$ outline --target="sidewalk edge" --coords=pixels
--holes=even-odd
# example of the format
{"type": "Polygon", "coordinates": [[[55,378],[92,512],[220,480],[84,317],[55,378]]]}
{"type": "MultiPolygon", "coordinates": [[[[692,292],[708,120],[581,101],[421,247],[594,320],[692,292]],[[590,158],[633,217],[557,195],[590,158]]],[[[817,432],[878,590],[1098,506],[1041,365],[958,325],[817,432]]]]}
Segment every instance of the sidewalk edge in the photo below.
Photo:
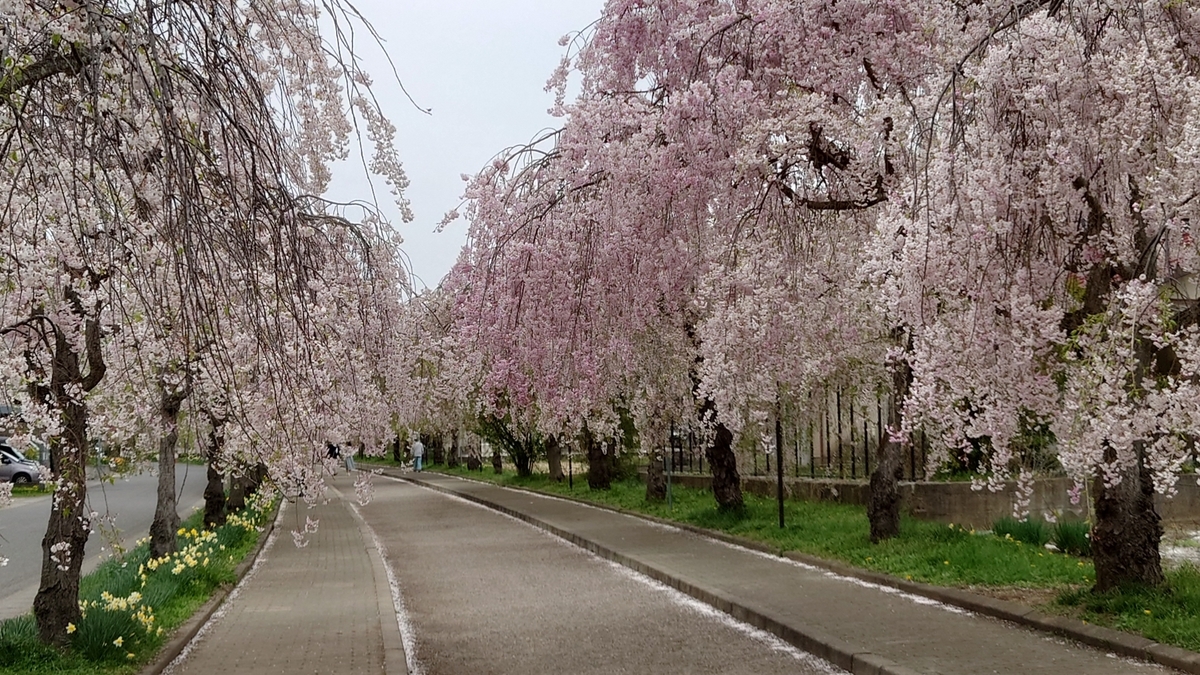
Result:
{"type": "MultiPolygon", "coordinates": [[[[957,588],[940,587],[909,581],[794,551],[782,552],[776,547],[746,538],[571,497],[524,488],[477,481],[490,486],[564,500],[676,528],[726,543],[793,560],[844,576],[891,588],[980,614],[1069,639],[1122,656],[1150,662],[1193,675],[1200,675],[1200,653],[1155,642],[1144,637],[1066,617],[1048,615],[1026,606],[981,595],[957,588]]],[[[385,470],[384,474],[476,502],[536,526],[594,553],[655,579],[750,624],[768,631],[796,646],[823,658],[856,675],[913,675],[913,671],[866,652],[853,651],[848,645],[814,642],[794,629],[728,600],[689,585],[664,573],[600,546],[573,533],[565,532],[540,520],[474,496],[454,492],[411,475],[385,470]]],[[[438,474],[462,480],[469,480],[447,474],[438,474]]]]}
{"type": "Polygon", "coordinates": [[[259,539],[254,549],[239,563],[234,572],[236,579],[232,585],[220,588],[187,620],[175,629],[155,658],[139,671],[138,675],[159,675],[175,660],[220,607],[260,555],[282,515],[282,509],[277,505],[275,516],[260,534],[259,539]]]}
{"type": "Polygon", "coordinates": [[[357,524],[370,558],[375,584],[375,592],[383,642],[384,672],[388,675],[409,675],[407,655],[404,648],[393,598],[386,567],[387,563],[372,530],[361,513],[343,498],[343,504],[351,513],[357,524]]]}

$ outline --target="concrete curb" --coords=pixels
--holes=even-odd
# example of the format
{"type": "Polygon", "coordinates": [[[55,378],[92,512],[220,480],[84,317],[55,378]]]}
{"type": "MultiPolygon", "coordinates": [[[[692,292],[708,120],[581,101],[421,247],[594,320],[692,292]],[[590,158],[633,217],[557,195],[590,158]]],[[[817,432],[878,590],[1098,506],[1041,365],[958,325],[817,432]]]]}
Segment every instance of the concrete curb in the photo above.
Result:
{"type": "Polygon", "coordinates": [[[383,553],[376,544],[376,539],[369,525],[359,511],[343,499],[344,506],[350,511],[358,526],[370,558],[375,584],[375,592],[380,620],[384,654],[384,672],[388,675],[409,675],[407,658],[401,636],[398,618],[392,600],[392,592],[389,582],[383,553]]]}
{"type": "MultiPolygon", "coordinates": [[[[754,540],[579,499],[522,488],[486,483],[491,486],[560,499],[673,527],[723,542],[797,561],[841,575],[892,588],[974,612],[1066,638],[1112,653],[1161,665],[1194,675],[1200,675],[1200,653],[1154,642],[1146,638],[1070,618],[1046,615],[1032,608],[954,588],[939,587],[910,581],[797,552],[780,552],[778,548],[754,540]]],[[[754,626],[772,633],[797,647],[829,661],[855,675],[917,675],[914,671],[809,628],[801,631],[704,589],[695,587],[656,569],[540,520],[473,496],[461,494],[409,475],[383,471],[387,475],[475,502],[543,529],[595,554],[639,572],[754,626]]]]}
{"type": "Polygon", "coordinates": [[[156,657],[139,671],[139,675],[160,675],[182,652],[223,603],[258,558],[282,516],[282,506],[277,506],[275,516],[260,534],[258,541],[254,549],[239,563],[234,572],[236,580],[232,585],[220,588],[187,620],[175,629],[156,657]]]}

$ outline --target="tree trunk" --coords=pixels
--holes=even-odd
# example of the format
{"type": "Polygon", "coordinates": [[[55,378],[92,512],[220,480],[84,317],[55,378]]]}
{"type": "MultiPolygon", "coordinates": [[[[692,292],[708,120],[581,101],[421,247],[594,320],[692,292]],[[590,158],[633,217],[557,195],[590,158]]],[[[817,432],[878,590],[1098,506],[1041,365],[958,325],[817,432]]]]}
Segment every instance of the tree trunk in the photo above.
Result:
{"type": "MultiPolygon", "coordinates": [[[[87,434],[88,412],[81,392],[90,392],[102,381],[105,371],[99,322],[94,319],[84,319],[86,356],[89,369],[86,375],[82,371],[80,357],[61,332],[57,332],[50,365],[51,377],[48,385],[33,383],[29,391],[35,399],[60,410],[62,433],[49,439],[52,465],[58,467],[59,486],[50,504],[51,510],[42,544],[43,558],[39,588],[34,600],[33,607],[40,642],[62,646],[68,643],[67,625],[80,622],[79,590],[85,547],[90,532],[86,505],[86,471],[90,450],[87,434]]],[[[42,372],[42,364],[34,364],[31,357],[30,370],[35,373],[42,372]]],[[[77,301],[74,291],[68,289],[67,295],[77,301]]],[[[76,303],[80,310],[82,316],[82,303],[76,303]]]]}
{"type": "Polygon", "coordinates": [[[234,474],[232,478],[228,498],[226,503],[227,511],[233,513],[240,511],[245,508],[246,491],[247,481],[244,475],[240,475],[234,474]]]}
{"type": "Polygon", "coordinates": [[[42,544],[43,558],[40,584],[33,606],[40,642],[64,646],[68,643],[67,625],[80,623],[79,588],[85,547],[89,532],[87,520],[85,468],[87,464],[86,408],[71,401],[63,412],[65,427],[62,437],[50,441],[51,454],[59,470],[58,477],[62,484],[51,501],[51,512],[42,544]]]}
{"type": "Polygon", "coordinates": [[[152,558],[159,558],[175,552],[177,548],[177,532],[180,522],[177,510],[175,470],[178,435],[178,417],[182,403],[186,396],[185,392],[170,391],[164,387],[160,399],[160,422],[162,426],[162,434],[159,440],[158,457],[159,474],[158,478],[156,507],[150,530],[150,548],[152,558]]]}
{"type": "Polygon", "coordinates": [[[512,454],[513,461],[518,477],[528,477],[532,476],[535,454],[534,445],[531,437],[527,436],[525,440],[519,443],[512,454]]]}
{"type": "Polygon", "coordinates": [[[1091,535],[1091,553],[1096,571],[1095,591],[1100,592],[1131,584],[1155,586],[1164,582],[1159,546],[1163,531],[1154,503],[1154,493],[1151,472],[1139,461],[1140,466],[1124,474],[1120,483],[1110,488],[1105,487],[1103,478],[1095,479],[1095,522],[1091,535]]]}
{"type": "Polygon", "coordinates": [[[502,473],[503,469],[502,457],[500,449],[498,446],[492,446],[492,455],[491,460],[494,473],[498,475],[502,473]]]}
{"type": "Polygon", "coordinates": [[[594,490],[607,490],[611,488],[613,469],[613,459],[615,455],[614,449],[599,441],[590,432],[584,429],[586,451],[589,465],[587,475],[587,481],[590,488],[594,490]]]}
{"type": "Polygon", "coordinates": [[[251,469],[246,474],[244,478],[245,482],[245,493],[247,497],[257,493],[268,476],[268,469],[265,463],[259,462],[251,469]]]}
{"type": "Polygon", "coordinates": [[[218,420],[210,415],[210,420],[212,427],[209,432],[206,451],[207,467],[207,481],[204,493],[205,504],[204,517],[204,522],[206,529],[213,529],[226,523],[226,498],[224,482],[225,476],[217,467],[220,460],[220,452],[224,442],[223,429],[223,420],[218,420]]]}
{"type": "Polygon", "coordinates": [[[431,439],[429,446],[430,459],[432,464],[445,465],[445,456],[444,437],[440,433],[431,439]]]}
{"type": "Polygon", "coordinates": [[[547,438],[546,451],[550,480],[556,482],[562,482],[565,477],[562,465],[562,448],[556,435],[552,435],[547,438]]]}
{"type": "Polygon", "coordinates": [[[712,439],[705,449],[706,458],[708,459],[712,476],[712,490],[720,512],[741,512],[744,508],[744,502],[733,444],[733,434],[723,423],[717,423],[712,439]]]}
{"type": "Polygon", "coordinates": [[[224,483],[224,474],[218,470],[214,461],[210,459],[207,465],[207,481],[204,493],[205,504],[204,513],[204,528],[211,530],[226,524],[226,499],[224,483]]]}
{"type": "MultiPolygon", "coordinates": [[[[900,530],[901,512],[901,499],[899,484],[903,469],[903,444],[891,440],[889,430],[901,429],[903,404],[909,390],[912,378],[912,371],[907,361],[898,361],[892,365],[892,388],[887,429],[884,436],[880,438],[876,467],[870,478],[867,512],[870,526],[870,540],[875,543],[897,536],[900,530]]],[[[900,329],[893,329],[893,340],[912,348],[900,329]]]]}
{"type": "Polygon", "coordinates": [[[400,437],[397,435],[392,445],[392,458],[395,463],[399,464],[403,462],[404,460],[402,452],[400,437]]]}
{"type": "MultiPolygon", "coordinates": [[[[1159,546],[1163,531],[1155,506],[1152,474],[1145,462],[1146,441],[1136,441],[1133,447],[1137,456],[1137,466],[1122,471],[1121,481],[1116,486],[1106,487],[1102,477],[1095,479],[1095,522],[1091,534],[1091,552],[1096,571],[1096,591],[1100,592],[1130,584],[1157,586],[1164,581],[1159,546]]],[[[1140,337],[1136,345],[1139,364],[1132,383],[1133,388],[1140,388],[1145,379],[1152,377],[1158,350],[1148,338],[1140,337]]],[[[1115,464],[1117,457],[1112,448],[1105,448],[1104,461],[1115,464]]]]}
{"type": "Polygon", "coordinates": [[[650,448],[647,470],[646,489],[645,498],[647,502],[661,502],[666,500],[667,490],[664,468],[664,457],[661,449],[650,448]]]}
{"type": "Polygon", "coordinates": [[[447,466],[450,468],[456,468],[460,465],[458,432],[456,430],[451,437],[451,444],[447,459],[447,466]]]}
{"type": "Polygon", "coordinates": [[[874,544],[899,535],[901,513],[901,496],[899,490],[899,481],[903,472],[902,451],[903,445],[890,441],[885,437],[881,439],[877,453],[877,464],[870,478],[867,510],[870,527],[870,539],[874,544]]]}

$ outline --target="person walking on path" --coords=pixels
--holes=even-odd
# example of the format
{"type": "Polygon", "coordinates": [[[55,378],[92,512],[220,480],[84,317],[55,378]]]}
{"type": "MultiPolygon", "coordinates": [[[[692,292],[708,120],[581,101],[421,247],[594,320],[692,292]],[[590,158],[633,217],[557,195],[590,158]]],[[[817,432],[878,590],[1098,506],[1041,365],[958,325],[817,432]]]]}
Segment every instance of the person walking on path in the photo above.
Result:
{"type": "Polygon", "coordinates": [[[414,470],[418,472],[422,471],[422,464],[424,452],[424,446],[418,436],[414,441],[412,445],[413,464],[414,470]]]}

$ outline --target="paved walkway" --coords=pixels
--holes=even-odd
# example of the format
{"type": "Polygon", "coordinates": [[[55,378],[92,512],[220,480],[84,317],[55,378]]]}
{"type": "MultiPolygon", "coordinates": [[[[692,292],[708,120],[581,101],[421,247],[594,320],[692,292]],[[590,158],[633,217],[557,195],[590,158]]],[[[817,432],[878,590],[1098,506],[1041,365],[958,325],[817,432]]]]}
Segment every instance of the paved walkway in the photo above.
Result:
{"type": "Polygon", "coordinates": [[[1172,672],[1160,667],[1124,659],[1003,622],[842,577],[781,558],[738,547],[634,517],[571,502],[425,472],[419,479],[433,488],[495,505],[518,518],[536,520],[552,531],[732,613],[780,633],[787,640],[856,673],[948,675],[991,673],[1038,675],[1085,673],[1092,675],[1128,675],[1172,672]]]}
{"type": "MultiPolygon", "coordinates": [[[[397,623],[389,577],[374,533],[356,509],[340,498],[313,510],[321,525],[306,549],[293,547],[288,530],[303,528],[304,514],[291,504],[261,562],[169,673],[408,673],[398,637],[402,626],[411,645],[415,633],[416,672],[424,650],[455,651],[456,640],[506,640],[505,623],[522,621],[517,603],[491,633],[464,634],[455,617],[481,611],[483,589],[503,589],[507,578],[535,585],[555,577],[560,555],[539,551],[535,567],[503,562],[522,553],[495,527],[496,516],[433,497],[433,493],[379,478],[380,501],[361,510],[375,524],[396,563],[400,591],[411,581],[412,612],[397,623]]],[[[488,504],[705,601],[859,675],[954,675],[984,673],[1130,675],[1173,672],[1159,667],[1124,659],[1009,624],[649,521],[572,502],[429,473],[402,475],[435,490],[488,504]]],[[[450,661],[430,674],[525,672],[519,666],[541,664],[536,654],[563,646],[552,629],[518,640],[520,649],[506,655],[516,671],[485,661],[450,661]]],[[[561,605],[524,608],[554,625],[570,614],[586,623],[591,607],[568,599],[561,605]]],[[[590,672],[603,673],[604,653],[629,647],[602,631],[576,638],[597,651],[590,672]]],[[[667,620],[637,628],[642,642],[656,640],[675,623],[667,620]]],[[[635,613],[595,619],[637,622],[635,613]]],[[[350,496],[349,479],[343,475],[333,483],[350,496]]],[[[643,673],[647,664],[622,667],[619,672],[643,673]]],[[[530,600],[523,594],[511,603],[530,600]]]]}
{"type": "Polygon", "coordinates": [[[304,675],[404,673],[403,654],[395,655],[399,640],[389,586],[370,533],[341,493],[353,494],[352,480],[343,474],[333,480],[329,503],[311,508],[287,503],[270,541],[247,576],[182,655],[163,672],[172,674],[220,675],[280,673],[304,675]],[[295,547],[290,531],[304,529],[307,516],[320,522],[305,548],[295,547]]]}
{"type": "Polygon", "coordinates": [[[404,644],[418,674],[437,675],[845,675],[844,672],[762,631],[750,630],[710,607],[537,529],[488,508],[401,481],[379,479],[371,502],[360,511],[385,546],[403,594],[403,605],[416,640],[404,644]]]}

